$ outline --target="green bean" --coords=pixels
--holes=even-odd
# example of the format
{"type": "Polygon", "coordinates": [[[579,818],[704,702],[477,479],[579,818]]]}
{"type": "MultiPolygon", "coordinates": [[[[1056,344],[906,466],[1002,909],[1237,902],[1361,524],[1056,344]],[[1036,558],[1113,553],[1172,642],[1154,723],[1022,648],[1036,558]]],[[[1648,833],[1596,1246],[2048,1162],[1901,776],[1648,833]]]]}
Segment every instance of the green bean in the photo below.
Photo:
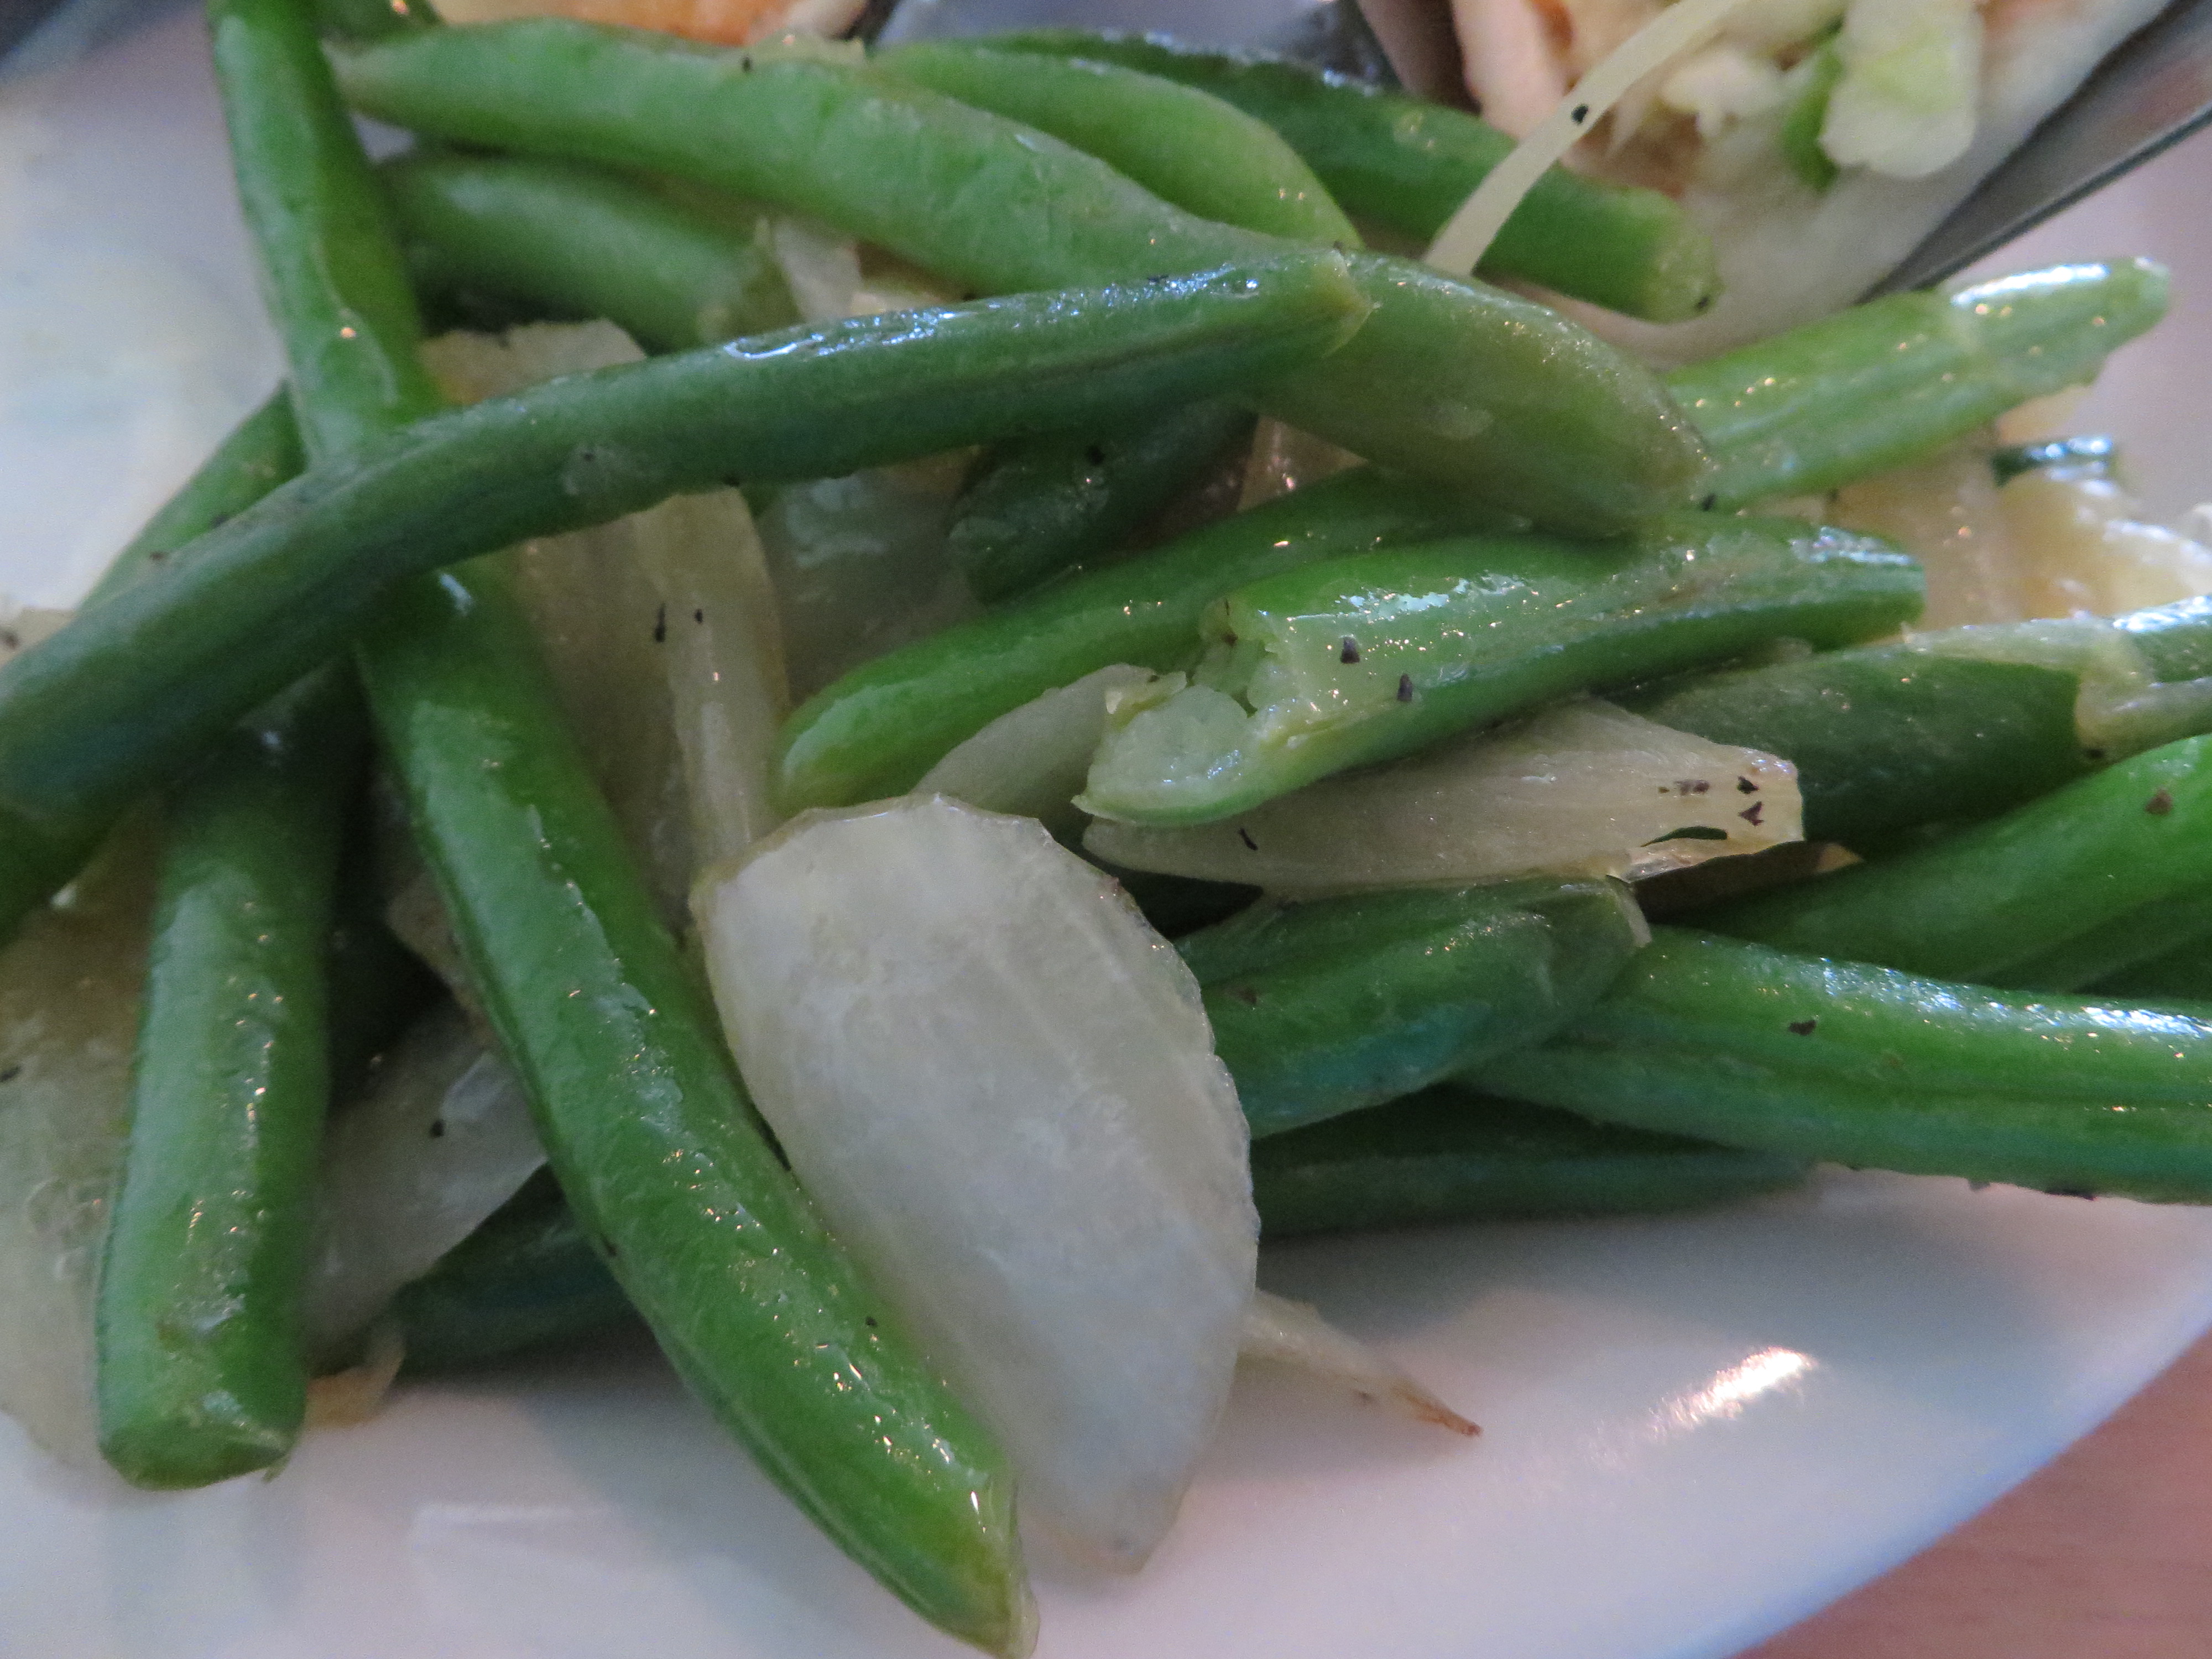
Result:
{"type": "Polygon", "coordinates": [[[79,609],[94,608],[143,579],[208,532],[240,514],[304,469],[306,459],[288,388],[281,386],[228,435],[179,492],[168,501],[121,551],[87,594],[79,609]]]}
{"type": "Polygon", "coordinates": [[[611,172],[578,165],[514,158],[436,154],[405,157],[380,169],[418,283],[532,300],[576,317],[611,319],[650,350],[675,350],[787,327],[800,320],[782,276],[763,239],[690,210],[611,172]]]}
{"type": "Polygon", "coordinates": [[[1530,536],[1478,538],[1366,554],[1292,570],[1236,590],[1208,608],[1201,628],[1212,648],[1190,687],[1119,712],[1097,755],[1080,805],[1095,815],[1139,823],[1191,823],[1227,817],[1346,767],[1392,759],[1457,731],[1547,700],[1741,652],[1780,635],[1834,645],[1889,629],[1918,611],[1922,583],[1912,562],[1873,539],[1789,520],[1694,515],[1635,538],[1595,545],[1530,536]]]}
{"type": "MultiPolygon", "coordinates": [[[[1187,49],[1158,39],[1040,29],[989,37],[991,46],[1114,63],[1202,89],[1270,125],[1286,139],[1350,211],[1412,239],[1430,240],[1516,143],[1510,137],[1461,111],[1272,58],[1187,49]]],[[[1681,321],[1707,310],[1720,291],[1711,239],[1671,200],[1656,191],[1606,185],[1553,166],[1508,219],[1483,259],[1484,275],[1518,278],[1654,322],[1681,321]]]]}
{"type": "MultiPolygon", "coordinates": [[[[1032,130],[866,70],[801,58],[721,51],[555,19],[422,33],[337,54],[343,84],[364,111],[446,138],[665,173],[813,214],[957,283],[996,293],[1138,277],[1263,257],[1280,241],[1182,213],[1097,160],[1032,130]]],[[[1489,496],[1510,510],[1567,528],[1609,532],[1696,498],[1705,464],[1697,440],[1652,377],[1555,312],[1399,260],[1361,254],[1352,266],[1376,312],[1342,354],[1263,387],[1261,407],[1382,465],[1489,496]]]]}
{"type": "MultiPolygon", "coordinates": [[[[342,669],[324,668],[246,720],[168,805],[163,866],[134,1071],[131,1132],[101,1270],[96,1320],[101,1450],[125,1479],[151,1487],[194,1486],[269,1465],[288,1454],[303,1423],[307,1373],[301,1316],[318,1146],[331,1086],[326,973],[340,822],[355,793],[362,733],[358,694],[342,669]]],[[[312,240],[297,236],[289,204],[350,149],[312,120],[328,82],[307,10],[285,0],[218,0],[210,8],[213,50],[241,198],[281,314],[299,434],[312,459],[341,459],[384,427],[412,413],[368,337],[392,312],[412,319],[411,296],[362,258],[382,234],[374,197],[319,216],[312,240]]]]}
{"type": "Polygon", "coordinates": [[[1462,1221],[1571,1218],[1662,1212],[1731,1202],[1796,1184],[1808,1173],[1804,1159],[1783,1154],[1731,1148],[1682,1136],[1596,1123],[1571,1113],[1482,1095],[1458,1082],[1445,1082],[1399,1101],[1255,1143],[1252,1157],[1254,1190],[1265,1238],[1462,1221]]]}
{"type": "Polygon", "coordinates": [[[1923,823],[1983,818],[2065,784],[2090,769],[2075,722],[2080,678],[2059,666],[1947,656],[1907,645],[1881,645],[1820,653],[1798,661],[1687,676],[1617,700],[1633,711],[1668,727],[1784,757],[1797,767],[1807,838],[1858,845],[1923,823]]]}
{"type": "MultiPolygon", "coordinates": [[[[1202,91],[1116,65],[994,50],[969,42],[925,42],[892,48],[871,60],[898,78],[1043,131],[1102,160],[1169,203],[1200,216],[1291,239],[1358,248],[1361,239],[1319,181],[1271,127],[1202,91]]],[[[1251,431],[1250,416],[1229,404],[1200,404],[1170,412],[1127,434],[1034,439],[995,461],[963,497],[947,546],[975,595],[995,603],[1109,551],[1201,474],[1235,434],[1251,431]]]]}
{"type": "Polygon", "coordinates": [[[949,750],[1003,713],[1115,662],[1168,670],[1195,658],[1197,623],[1219,593],[1289,568],[1354,550],[1425,538],[1492,519],[1487,511],[1361,468],[1205,527],[1150,554],[1051,586],[977,621],[954,627],[862,665],[823,690],[790,716],[779,739],[777,797],[785,813],[894,795],[909,789],[949,750]]]}
{"type": "Polygon", "coordinates": [[[241,713],[331,653],[398,579],[508,542],[607,521],[681,490],[720,483],[737,473],[775,478],[824,477],[1054,423],[1093,424],[1324,352],[1357,320],[1358,302],[1334,254],[1298,252],[1266,266],[1079,295],[1032,295],[938,312],[860,319],[558,380],[524,394],[433,416],[365,447],[356,460],[320,466],[213,532],[150,577],[0,668],[0,811],[64,830],[103,822],[241,713]]]}
{"type": "Polygon", "coordinates": [[[1218,1055],[1231,1071],[1254,1138],[1262,1138],[1410,1093],[1505,1048],[1542,1040],[1589,1004],[1618,973],[1639,941],[1626,894],[1610,883],[1534,880],[1455,890],[1417,889],[1297,902],[1263,902],[1224,922],[1185,936],[1176,946],[1200,981],[1218,1055]]]}
{"type": "Polygon", "coordinates": [[[1613,987],[1560,1038],[1486,1062],[1468,1077],[1480,1088],[1607,1121],[1793,1157],[2081,1194],[2108,1193],[2159,1200],[2207,1202],[2212,1193],[2212,1005],[2135,1008],[2094,999],[2004,992],[1658,927],[1613,987]]]}
{"type": "Polygon", "coordinates": [[[401,1327],[406,1372],[418,1374],[468,1367],[555,1341],[592,1335],[635,1320],[636,1312],[555,1182],[533,1181],[473,1234],[443,1256],[428,1274],[400,1289],[390,1310],[401,1327]]]}
{"type": "Polygon", "coordinates": [[[1711,447],[1719,468],[1705,483],[1719,507],[1740,507],[1774,495],[1817,492],[1917,459],[2023,402],[2092,380],[2110,352],[2155,324],[2165,313],[2169,283],[2164,268],[2141,258],[2109,264],[2067,265],[1994,280],[1946,295],[1933,291],[1888,295],[1669,374],[1666,384],[1711,447]]]}
{"type": "MultiPolygon", "coordinates": [[[[2212,1002],[2212,927],[2209,927],[2184,942],[2158,955],[2098,978],[2089,988],[2094,994],[2127,1002],[2197,1001],[2212,1002]]],[[[2199,913],[2191,906],[2191,917],[2199,913]]]]}
{"type": "MultiPolygon", "coordinates": [[[[2017,961],[2004,975],[2008,983],[2029,989],[2092,990],[2100,994],[2118,994],[2106,988],[2132,983],[2130,975],[2136,967],[2154,968],[2173,952],[2194,950],[2201,955],[2212,932],[2212,883],[2189,889],[2118,914],[2037,954],[2017,961]]],[[[2126,1000],[2198,1000],[2195,988],[2174,988],[2130,994],[2126,1000]]]]}
{"type": "Polygon", "coordinates": [[[963,492],[947,538],[947,551],[976,598],[989,605],[1012,599],[1116,550],[1149,520],[1214,466],[1230,447],[1250,437],[1254,422],[1249,413],[1227,402],[1205,401],[1164,411],[1138,426],[1109,434],[1049,434],[999,446],[963,492]]]}
{"type": "Polygon", "coordinates": [[[1802,182],[1816,191],[1826,191],[1840,175],[1840,168],[1820,144],[1820,137],[1834,88],[1842,76],[1844,66],[1835,30],[1831,30],[1813,52],[1810,65],[1802,71],[1802,81],[1779,126],[1778,143],[1784,161],[1802,182]]]}
{"type": "MultiPolygon", "coordinates": [[[[2074,942],[2142,908],[2166,907],[2212,883],[2212,737],[2195,737],[2140,755],[1917,851],[1877,860],[1699,914],[1698,926],[1794,951],[1880,964],[1926,975],[1995,985],[2061,988],[2127,964],[2125,939],[2107,938],[2069,974],[2057,966],[2074,942]],[[2123,959],[2097,962],[2118,949],[2123,959]]],[[[2146,934],[2139,954],[2147,957],[2173,941],[2146,934]]]]}
{"type": "MultiPolygon", "coordinates": [[[[1026,1646],[1030,1612],[999,1458],[920,1359],[890,1331],[759,1131],[709,1012],[629,860],[612,817],[559,718],[544,667],[495,567],[479,563],[404,583],[380,605],[356,654],[386,752],[486,1012],[523,1081],[554,1168],[586,1225],[684,1376],[795,1499],[892,1589],[954,1633],[999,1651],[1026,1646]]],[[[322,150],[313,180],[258,226],[286,333],[330,306],[330,274],[298,258],[375,195],[374,176],[326,79],[301,114],[313,137],[286,155],[322,150]]],[[[368,237],[353,246],[349,289],[399,295],[392,309],[354,313],[365,361],[380,364],[398,404],[435,396],[418,362],[396,242],[368,237]]],[[[398,413],[364,401],[355,412],[364,426],[398,413]]],[[[310,42],[286,67],[321,69],[310,42]]]]}
{"type": "Polygon", "coordinates": [[[325,672],[230,735],[196,778],[172,796],[134,1081],[130,1137],[99,1279],[97,1382],[102,1454],[131,1483],[156,1489],[201,1486],[272,1464],[289,1452],[304,1417],[307,1378],[301,1304],[313,1223],[310,1204],[330,1075],[324,973],[342,804],[355,777],[360,729],[349,681],[325,672]]]}
{"type": "Polygon", "coordinates": [[[654,912],[555,707],[522,622],[494,571],[477,566],[409,584],[385,608],[362,653],[370,696],[461,946],[504,1048],[524,1081],[562,1188],[680,1373],[785,1490],[842,1546],[932,1622],[995,1652],[1019,1650],[1029,1620],[1006,1480],[996,1454],[923,1362],[908,1350],[763,1139],[696,985],[654,912]]]}
{"type": "MultiPolygon", "coordinates": [[[[79,606],[89,610],[135,583],[205,531],[233,517],[299,471],[303,462],[287,394],[282,388],[237,428],[112,562],[79,606]]],[[[91,855],[106,818],[100,813],[82,824],[40,823],[0,807],[0,940],[10,936],[23,918],[69,880],[91,855]]]]}
{"type": "Polygon", "coordinates": [[[2097,765],[2212,728],[2212,698],[2199,682],[2212,671],[2212,601],[2192,599],[2113,618],[1973,625],[1917,635],[1911,642],[1820,653],[1800,660],[1682,678],[1625,695],[1620,701],[1648,718],[1711,739],[1757,748],[1790,758],[1799,769],[1808,836],[1875,847],[1898,830],[1985,817],[2064,784],[2097,765]]]}
{"type": "Polygon", "coordinates": [[[1271,126],[1205,91],[1118,64],[1003,49],[984,43],[931,41],[880,50],[870,60],[876,68],[904,81],[1043,131],[1105,161],[1162,199],[1195,216],[1295,240],[1355,248],[1362,243],[1352,224],[1294,149],[1271,126]]]}

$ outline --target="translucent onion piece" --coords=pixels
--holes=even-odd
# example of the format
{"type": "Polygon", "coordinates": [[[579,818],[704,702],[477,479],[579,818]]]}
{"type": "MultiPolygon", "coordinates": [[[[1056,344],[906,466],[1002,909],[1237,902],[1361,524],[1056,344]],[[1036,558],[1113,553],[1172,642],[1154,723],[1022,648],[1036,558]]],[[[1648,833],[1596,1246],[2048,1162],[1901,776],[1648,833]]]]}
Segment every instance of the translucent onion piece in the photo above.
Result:
{"type": "Polygon", "coordinates": [[[311,1352],[330,1356],[383,1310],[398,1287],[422,1275],[507,1200],[545,1161],[520,1085],[507,1065],[483,1045],[458,1007],[445,1004],[417,1022],[383,1059],[367,1091],[330,1124],[323,1150],[319,1237],[306,1300],[311,1352]]]}
{"type": "Polygon", "coordinates": [[[702,867],[739,852],[780,822],[772,802],[773,757],[777,728],[789,707],[776,604],[762,546],[741,495],[729,490],[675,497],[629,521],[634,553],[654,585],[660,606],[656,628],[680,757],[693,860],[702,867]]]}
{"type": "Polygon", "coordinates": [[[347,1427],[370,1420],[380,1413],[405,1358],[404,1333],[397,1318],[380,1320],[369,1328],[362,1344],[362,1357],[359,1364],[310,1379],[307,1386],[306,1425],[311,1429],[347,1427]]]}
{"type": "Polygon", "coordinates": [[[1328,441],[1269,417],[1263,417],[1256,423],[1243,480],[1237,510],[1243,511],[1358,465],[1358,457],[1328,441]]]}
{"type": "Polygon", "coordinates": [[[936,798],[908,797],[847,814],[807,813],[694,897],[718,1003],[757,1103],[829,1223],[1013,1461],[1026,1512],[1082,1560],[1133,1570],[1163,1535],[1223,1407],[1254,1282],[1257,1223],[1250,1196],[1245,1126],[1187,969],[1106,878],[1053,842],[1038,824],[936,798]]]}
{"type": "Polygon", "coordinates": [[[1480,1433],[1479,1425],[1458,1413],[1378,1351],[1330,1325],[1313,1305],[1256,1291],[1242,1327],[1239,1346],[1240,1359],[1289,1365],[1407,1417],[1471,1437],[1480,1433]]]}
{"type": "MultiPolygon", "coordinates": [[[[519,592],[548,654],[568,717],[670,921],[678,921],[695,869],[740,849],[774,824],[767,789],[774,732],[787,708],[781,633],[764,554],[742,495],[726,489],[679,497],[598,529],[526,544],[511,556],[519,592]]],[[[465,400],[504,394],[556,375],[638,360],[640,349],[616,326],[603,323],[529,325],[500,337],[452,335],[429,343],[425,356],[451,396],[465,400]]]]}
{"type": "Polygon", "coordinates": [[[791,690],[795,698],[810,696],[854,666],[981,611],[946,557],[945,539],[967,465],[964,457],[948,456],[782,489],[760,514],[758,524],[778,604],[791,690]]]}
{"type": "Polygon", "coordinates": [[[1644,876],[1802,838],[1802,805],[1794,768],[1783,759],[1679,732],[1595,700],[1558,706],[1518,725],[1448,743],[1384,768],[1327,779],[1234,818],[1186,828],[1160,830],[1099,820],[1085,835],[1085,849],[1109,863],[1129,868],[1299,891],[1323,891],[1432,883],[1482,881],[1533,872],[1644,876]],[[1666,839],[1689,830],[1703,836],[1666,839]]]}
{"type": "Polygon", "coordinates": [[[97,865],[70,890],[66,902],[33,914],[0,953],[0,1405],[48,1453],[82,1469],[99,1467],[94,1389],[93,1297],[110,1202],[120,1170],[155,858],[155,839],[143,823],[118,832],[97,865]]]}
{"type": "Polygon", "coordinates": [[[945,794],[990,811],[1036,818],[1063,841],[1079,835],[1088,818],[1071,804],[1084,785],[1092,757],[1104,734],[1109,698],[1116,692],[1147,684],[1154,676],[1145,668],[1115,664],[1051,691],[998,718],[946,754],[915,786],[915,794],[945,794]]]}

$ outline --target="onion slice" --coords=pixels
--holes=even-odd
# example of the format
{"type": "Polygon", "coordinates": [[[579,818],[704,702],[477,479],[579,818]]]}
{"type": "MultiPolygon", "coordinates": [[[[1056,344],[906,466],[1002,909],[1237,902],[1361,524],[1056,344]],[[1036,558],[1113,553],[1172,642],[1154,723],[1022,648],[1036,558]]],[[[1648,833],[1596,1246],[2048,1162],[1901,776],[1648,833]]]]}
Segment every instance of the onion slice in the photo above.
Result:
{"type": "Polygon", "coordinates": [[[1257,1257],[1244,1123],[1188,969],[1107,879],[1027,819],[986,812],[941,797],[908,797],[839,814],[810,812],[699,886],[693,899],[717,1000],[750,1088],[799,1177],[847,1249],[1011,1457],[1028,1512],[1080,1561],[1133,1571],[1164,1534],[1225,1401],[1257,1257]]]}
{"type": "Polygon", "coordinates": [[[1638,878],[1802,838],[1802,805],[1794,767],[1773,756],[1680,732],[1595,699],[1556,706],[1515,725],[1438,745],[1391,765],[1325,780],[1230,819],[1182,828],[1154,828],[1097,820],[1085,834],[1085,847],[1097,857],[1125,868],[1304,892],[1492,880],[1534,872],[1638,878]]]}
{"type": "Polygon", "coordinates": [[[524,1094],[512,1070],[477,1036],[459,1007],[447,1002],[416,1021],[383,1059],[367,1091],[329,1124],[324,1141],[318,1244],[306,1300],[310,1352],[327,1358],[369,1323],[402,1285],[425,1273],[518,1190],[545,1160],[524,1094]]]}
{"type": "Polygon", "coordinates": [[[1288,1365],[1403,1416],[1470,1437],[1480,1433],[1480,1426],[1454,1410],[1380,1352],[1328,1323],[1315,1306],[1261,1291],[1255,1293],[1239,1337],[1241,1359],[1288,1365]]]}

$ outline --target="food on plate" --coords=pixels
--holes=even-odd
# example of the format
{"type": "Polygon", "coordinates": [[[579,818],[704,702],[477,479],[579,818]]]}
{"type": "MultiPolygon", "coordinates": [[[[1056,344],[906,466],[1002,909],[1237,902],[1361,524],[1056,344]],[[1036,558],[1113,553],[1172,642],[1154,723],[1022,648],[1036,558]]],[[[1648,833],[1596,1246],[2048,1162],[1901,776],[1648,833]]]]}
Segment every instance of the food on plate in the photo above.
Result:
{"type": "MultiPolygon", "coordinates": [[[[1255,1293],[1255,1237],[1488,1215],[1662,1209],[1772,1189],[1820,1159],[2181,1201],[2212,1200],[2200,1095],[2212,1014],[2118,996],[2212,922],[2191,850],[2212,724],[2204,602],[1886,637],[1921,614],[1918,566],[1858,522],[1849,494],[1942,462],[2019,496],[2023,526],[2096,513],[2096,530],[2022,541],[2044,592],[2106,591],[2067,562],[2127,544],[2136,592],[2196,571],[2194,544],[2120,531],[2108,445],[1998,443],[1992,418],[2082,380],[2164,308],[2163,273],[2121,261],[1857,308],[1661,379],[1554,311],[1361,249],[1330,188],[1358,171],[1318,134],[1333,109],[1403,179],[1367,94],[1260,64],[1117,45],[1101,64],[1066,35],[969,49],[708,48],[562,20],[417,28],[324,50],[299,0],[216,0],[214,40],[243,199],[291,374],[62,630],[0,666],[0,787],[26,921],[0,956],[0,1125],[25,1201],[0,1261],[58,1357],[0,1370],[0,1398],[63,1450],[90,1441],[141,1486],[193,1486],[281,1462],[307,1424],[366,1409],[393,1374],[641,1317],[689,1385],[824,1531],[926,1620],[988,1651],[1020,1654],[1036,1636],[1017,1505],[1068,1554],[1130,1569],[1166,1534],[1240,1353],[1286,1359],[1462,1433],[1470,1424],[1315,1315],[1255,1293]],[[1203,477],[1258,410],[1271,451],[1328,437],[1365,464],[1254,487],[1203,477]],[[370,165],[337,86],[451,149],[370,165]],[[446,310],[611,313],[422,343],[422,299],[446,310]],[[904,620],[860,602],[893,563],[933,586],[904,620]]],[[[1640,308],[1696,264],[1671,209],[1562,184],[1529,224],[1612,225],[1640,308]]]]}
{"type": "MultiPolygon", "coordinates": [[[[2164,0],[1743,0],[1694,52],[1653,64],[1577,149],[1577,164],[1599,179],[1653,188],[1676,200],[1716,246],[1721,297],[1699,319],[1665,331],[1585,313],[1599,331],[1670,363],[1692,361],[1825,314],[1858,298],[1886,276],[2120,43],[2158,13],[2164,0]]],[[[1493,120],[1516,134],[1550,112],[1563,93],[1663,12],[1666,0],[1455,0],[1471,93],[1493,120]]]]}

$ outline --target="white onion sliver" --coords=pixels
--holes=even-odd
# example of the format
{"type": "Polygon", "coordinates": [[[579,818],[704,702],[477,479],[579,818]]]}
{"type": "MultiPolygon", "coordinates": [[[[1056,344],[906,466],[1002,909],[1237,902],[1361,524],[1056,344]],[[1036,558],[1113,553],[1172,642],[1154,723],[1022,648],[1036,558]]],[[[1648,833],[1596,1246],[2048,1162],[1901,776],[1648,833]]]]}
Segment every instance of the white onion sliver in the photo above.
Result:
{"type": "Polygon", "coordinates": [[[446,1004],[418,1021],[387,1054],[366,1092],[329,1126],[323,1150],[319,1235],[306,1298],[310,1350],[325,1354],[367,1325],[401,1286],[424,1273],[517,1191],[545,1161],[519,1083],[509,1068],[476,1036],[459,1008],[446,1004]]]}
{"type": "Polygon", "coordinates": [[[1289,1365],[1412,1419],[1469,1437],[1480,1433],[1479,1425],[1459,1413],[1380,1352],[1328,1323],[1313,1305],[1256,1291],[1242,1328],[1239,1346],[1240,1359],[1289,1365]]]}
{"type": "Polygon", "coordinates": [[[1149,669],[1115,664],[1045,694],[992,721],[947,753],[915,786],[915,794],[945,794],[989,811],[1037,818],[1063,838],[1079,833],[1085,816],[1071,804],[1084,785],[1092,757],[1104,733],[1109,696],[1148,683],[1154,678],[1149,669]]]}
{"type": "Polygon", "coordinates": [[[1648,74],[1710,39],[1743,0],[1676,0],[1577,82],[1559,104],[1481,182],[1439,231],[1424,257],[1426,264],[1456,275],[1471,275],[1506,220],[1540,178],[1596,125],[1611,106],[1648,74]]]}
{"type": "Polygon", "coordinates": [[[702,867],[737,853],[775,828],[779,819],[772,799],[774,742],[789,702],[776,604],[761,543],[744,500],[735,489],[674,497],[631,520],[635,556],[659,593],[661,646],[688,810],[691,856],[702,867]]]}
{"type": "Polygon", "coordinates": [[[1325,780],[1230,819],[1185,828],[1152,828],[1099,820],[1085,835],[1086,849],[1121,867],[1306,892],[1496,879],[1527,873],[1646,875],[1802,838],[1802,807],[1794,768],[1775,757],[1681,733],[1595,699],[1557,706],[1516,726],[1439,745],[1392,765],[1325,780]],[[1674,837],[1685,830],[1718,832],[1719,838],[1674,837]]]}
{"type": "Polygon", "coordinates": [[[101,866],[76,883],[74,904],[33,913],[0,953],[0,1405],[46,1452],[77,1468],[100,1468],[94,1401],[93,1306],[96,1271],[128,1127],[130,1086],[157,845],[143,824],[112,839],[101,866]]]}
{"type": "Polygon", "coordinates": [[[750,1089],[805,1186],[878,1288],[1010,1455],[1028,1514],[1083,1560],[1125,1571],[1139,1566],[1165,1530],[1225,1400],[1257,1255],[1243,1122],[1187,968],[1105,879],[1028,820],[988,813],[940,797],[909,797],[843,814],[807,813],[694,896],[717,1000],[750,1089]]]}

